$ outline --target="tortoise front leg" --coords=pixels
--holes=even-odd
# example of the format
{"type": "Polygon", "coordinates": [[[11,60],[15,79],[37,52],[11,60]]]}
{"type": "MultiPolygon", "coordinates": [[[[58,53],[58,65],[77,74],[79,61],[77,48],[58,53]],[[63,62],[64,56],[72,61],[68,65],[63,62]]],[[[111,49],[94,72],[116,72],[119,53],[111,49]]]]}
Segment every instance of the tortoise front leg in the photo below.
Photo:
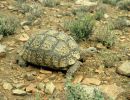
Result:
{"type": "Polygon", "coordinates": [[[66,74],[66,78],[69,79],[72,77],[72,76],[77,70],[81,65],[82,63],[79,61],[76,62],[76,63],[69,68],[66,74]]]}

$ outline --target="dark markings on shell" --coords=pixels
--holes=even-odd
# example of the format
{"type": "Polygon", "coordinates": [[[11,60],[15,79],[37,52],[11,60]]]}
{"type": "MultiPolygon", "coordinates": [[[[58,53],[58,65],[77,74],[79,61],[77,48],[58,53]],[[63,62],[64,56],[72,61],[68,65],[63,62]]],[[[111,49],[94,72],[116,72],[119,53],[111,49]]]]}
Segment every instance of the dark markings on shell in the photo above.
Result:
{"type": "Polygon", "coordinates": [[[41,33],[34,36],[28,40],[24,47],[25,51],[24,50],[23,56],[22,54],[24,60],[31,63],[42,66],[48,66],[53,68],[57,68],[66,67],[75,63],[76,60],[80,58],[78,45],[76,43],[72,37],[67,35],[68,34],[60,33],[56,33],[56,31],[53,35],[53,33],[49,33],[45,32],[47,33],[41,33]]]}

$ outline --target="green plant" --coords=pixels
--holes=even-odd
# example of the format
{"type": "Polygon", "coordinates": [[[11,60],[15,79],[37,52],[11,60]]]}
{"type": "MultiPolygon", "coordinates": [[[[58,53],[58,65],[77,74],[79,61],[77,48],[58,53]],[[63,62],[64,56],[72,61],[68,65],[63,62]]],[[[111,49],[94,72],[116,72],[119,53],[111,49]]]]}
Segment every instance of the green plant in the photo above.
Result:
{"type": "Polygon", "coordinates": [[[69,22],[66,22],[65,24],[65,28],[67,28],[72,34],[76,40],[80,40],[84,38],[88,38],[90,34],[91,34],[93,30],[94,22],[95,22],[93,17],[90,15],[86,15],[84,16],[80,16],[76,19],[69,22]]]}
{"type": "Polygon", "coordinates": [[[123,0],[121,1],[116,5],[121,9],[130,11],[130,0],[123,0]]]}
{"type": "Polygon", "coordinates": [[[66,90],[66,92],[67,100],[105,100],[103,95],[97,88],[91,87],[85,87],[84,85],[78,84],[74,84],[70,82],[67,82],[65,86],[66,90]]]}
{"type": "Polygon", "coordinates": [[[14,33],[18,27],[19,25],[18,19],[14,17],[10,16],[7,16],[9,17],[2,15],[4,16],[0,16],[0,35],[1,35],[5,36],[14,34],[14,33]]]}
{"type": "Polygon", "coordinates": [[[60,1],[58,0],[43,0],[43,4],[48,7],[53,7],[59,5],[60,5],[60,1]]]}
{"type": "Polygon", "coordinates": [[[15,4],[14,5],[18,11],[19,11],[24,14],[30,11],[31,8],[30,8],[29,4],[26,3],[26,0],[16,0],[15,4]]]}
{"type": "Polygon", "coordinates": [[[102,27],[97,30],[95,34],[95,37],[97,41],[102,43],[104,45],[108,47],[108,48],[113,46],[115,44],[116,36],[112,30],[110,29],[110,25],[109,27],[107,26],[103,27],[102,27]]]}
{"type": "Polygon", "coordinates": [[[125,17],[120,17],[116,18],[116,19],[112,21],[111,25],[113,25],[112,29],[117,29],[121,30],[125,28],[126,27],[130,26],[130,21],[125,17]]]}
{"type": "Polygon", "coordinates": [[[103,18],[105,13],[104,12],[104,11],[100,9],[101,10],[96,11],[95,14],[96,15],[94,15],[96,20],[101,20],[103,18]]]}
{"type": "Polygon", "coordinates": [[[102,2],[108,4],[115,5],[120,1],[122,0],[101,0],[102,2]]]}
{"type": "Polygon", "coordinates": [[[88,8],[87,10],[86,6],[82,6],[76,9],[72,9],[71,13],[72,11],[72,14],[77,15],[79,14],[88,12],[88,8]]]}
{"type": "Polygon", "coordinates": [[[43,10],[41,6],[36,4],[32,4],[34,5],[31,5],[31,8],[29,12],[30,12],[32,16],[39,17],[41,17],[43,13],[43,10]]]}
{"type": "Polygon", "coordinates": [[[120,61],[121,57],[121,55],[115,52],[113,52],[109,50],[104,49],[100,51],[99,54],[99,58],[104,62],[102,63],[106,66],[104,67],[110,67],[114,66],[114,64],[118,61],[120,61]]]}
{"type": "Polygon", "coordinates": [[[35,100],[42,100],[40,99],[41,97],[41,96],[39,92],[36,92],[35,95],[35,100]]]}

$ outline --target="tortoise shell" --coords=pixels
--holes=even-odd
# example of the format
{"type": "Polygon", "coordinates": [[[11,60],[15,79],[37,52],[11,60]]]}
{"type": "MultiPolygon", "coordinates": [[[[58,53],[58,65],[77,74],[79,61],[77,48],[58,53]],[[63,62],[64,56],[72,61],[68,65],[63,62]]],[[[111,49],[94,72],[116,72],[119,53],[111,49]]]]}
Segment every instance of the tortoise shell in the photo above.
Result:
{"type": "Polygon", "coordinates": [[[30,37],[30,39],[24,44],[23,48],[20,53],[21,58],[25,61],[36,65],[43,66],[47,66],[53,68],[64,68],[74,64],[80,57],[80,52],[78,44],[75,41],[72,37],[62,32],[59,32],[51,30],[50,31],[44,32],[37,34],[34,36],[30,37]]]}

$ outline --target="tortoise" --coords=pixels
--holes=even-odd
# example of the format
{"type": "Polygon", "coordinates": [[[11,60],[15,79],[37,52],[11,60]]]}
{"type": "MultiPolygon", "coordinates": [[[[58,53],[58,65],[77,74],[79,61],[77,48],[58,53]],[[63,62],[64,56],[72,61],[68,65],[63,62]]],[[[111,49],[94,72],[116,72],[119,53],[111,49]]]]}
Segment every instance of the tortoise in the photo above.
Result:
{"type": "Polygon", "coordinates": [[[50,30],[48,31],[39,33],[29,38],[29,39],[24,45],[20,51],[19,54],[18,64],[21,66],[27,66],[28,63],[34,64],[35,65],[48,67],[54,69],[67,70],[66,76],[72,76],[75,71],[80,67],[81,63],[79,60],[86,52],[90,51],[95,52],[96,50],[97,49],[93,48],[84,49],[81,51],[78,44],[76,42],[71,36],[64,33],[65,32],[59,32],[54,30],[50,30]]]}

